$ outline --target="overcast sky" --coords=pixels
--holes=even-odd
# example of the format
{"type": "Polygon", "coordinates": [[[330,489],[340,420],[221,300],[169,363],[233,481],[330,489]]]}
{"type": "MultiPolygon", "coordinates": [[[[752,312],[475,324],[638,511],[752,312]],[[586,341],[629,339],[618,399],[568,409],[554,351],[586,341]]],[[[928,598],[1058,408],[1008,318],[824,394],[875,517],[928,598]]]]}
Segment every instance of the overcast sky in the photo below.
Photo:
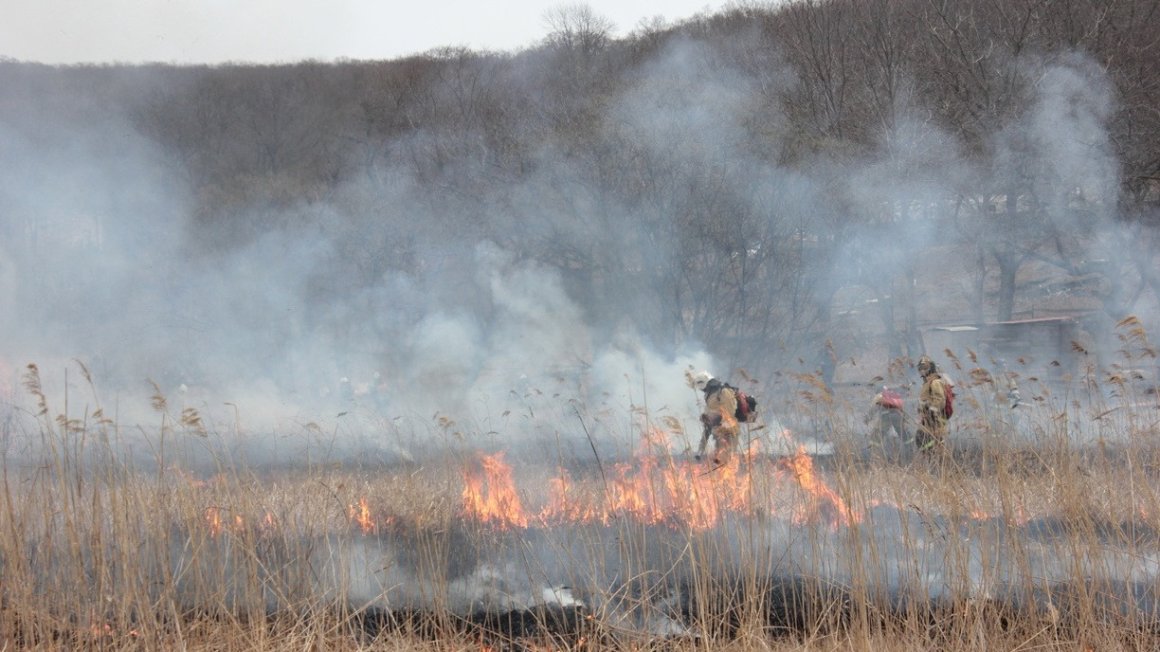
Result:
{"type": "Polygon", "coordinates": [[[310,59],[390,59],[444,46],[463,46],[478,50],[514,50],[534,44],[549,32],[545,18],[550,9],[584,3],[616,26],[615,36],[625,36],[641,22],[659,16],[674,23],[704,11],[717,11],[730,3],[726,0],[592,0],[588,2],[533,0],[0,0],[0,57],[54,64],[91,62],[162,63],[283,62],[310,59]]]}

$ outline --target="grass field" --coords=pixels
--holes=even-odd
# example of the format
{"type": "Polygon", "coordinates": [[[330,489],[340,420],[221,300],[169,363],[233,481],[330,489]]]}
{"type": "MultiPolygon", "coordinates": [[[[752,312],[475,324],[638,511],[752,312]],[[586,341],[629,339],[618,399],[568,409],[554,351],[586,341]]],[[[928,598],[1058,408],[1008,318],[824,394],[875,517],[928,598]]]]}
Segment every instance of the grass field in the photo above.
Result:
{"type": "Polygon", "coordinates": [[[210,468],[182,464],[188,446],[211,449],[215,439],[193,410],[169,417],[163,395],[154,397],[160,421],[155,431],[129,433],[97,409],[78,417],[56,412],[41,392],[35,367],[25,382],[39,413],[19,428],[9,423],[0,500],[0,649],[395,650],[690,649],[757,650],[1151,650],[1160,645],[1156,589],[1160,544],[1156,395],[1087,387],[1106,400],[1084,401],[1024,383],[1027,406],[1018,415],[993,406],[989,382],[964,375],[952,449],[944,457],[895,460],[877,454],[858,423],[859,411],[805,391],[778,410],[827,422],[827,456],[788,446],[795,435],[754,427],[752,446],[721,468],[695,462],[675,445],[663,419],[624,434],[637,440],[630,455],[561,460],[549,453],[535,459],[460,446],[405,461],[249,465],[217,453],[210,468]],[[129,442],[149,441],[148,464],[129,442]],[[10,452],[17,438],[26,443],[19,456],[10,452]]]}

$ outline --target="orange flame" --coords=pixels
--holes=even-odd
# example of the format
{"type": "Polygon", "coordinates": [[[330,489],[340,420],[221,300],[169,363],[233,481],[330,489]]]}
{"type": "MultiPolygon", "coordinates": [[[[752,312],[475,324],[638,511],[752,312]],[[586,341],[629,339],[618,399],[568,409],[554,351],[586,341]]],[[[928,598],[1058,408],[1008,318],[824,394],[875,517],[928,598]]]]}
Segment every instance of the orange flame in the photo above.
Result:
{"type": "Polygon", "coordinates": [[[246,522],[244,517],[240,514],[234,514],[233,517],[231,527],[227,529],[227,522],[223,519],[221,507],[213,506],[208,506],[203,511],[203,518],[205,519],[208,531],[211,537],[215,538],[229,529],[236,534],[243,534],[246,530],[246,522]]]}
{"type": "Polygon", "coordinates": [[[607,524],[616,518],[627,518],[646,524],[666,523],[701,530],[716,527],[725,511],[748,512],[753,506],[753,484],[740,459],[733,459],[721,466],[709,469],[702,465],[649,456],[640,458],[636,465],[622,464],[614,466],[614,475],[608,479],[602,500],[586,500],[574,488],[570,478],[565,474],[550,482],[550,500],[539,516],[544,522],[596,522],[607,524]]]}
{"type": "Polygon", "coordinates": [[[358,505],[350,505],[348,508],[348,518],[358,524],[364,534],[372,533],[376,529],[376,524],[372,518],[368,503],[366,497],[360,497],[358,505]]]}
{"type": "MultiPolygon", "coordinates": [[[[812,496],[815,507],[828,506],[835,515],[833,525],[848,525],[859,522],[861,517],[848,508],[840,496],[822,482],[813,469],[813,460],[800,445],[795,455],[783,461],[783,467],[791,471],[795,479],[802,488],[812,496]]],[[[795,522],[803,522],[813,516],[813,512],[805,512],[799,511],[795,516],[795,522]]]]}
{"type": "Polygon", "coordinates": [[[480,460],[482,473],[465,470],[464,474],[465,486],[462,493],[464,512],[482,523],[493,524],[503,530],[514,527],[525,528],[528,524],[528,516],[524,511],[518,494],[515,489],[510,466],[504,462],[502,452],[487,456],[482,456],[480,460]]]}
{"type": "Polygon", "coordinates": [[[209,530],[210,536],[215,538],[223,532],[223,526],[220,511],[217,507],[206,507],[203,513],[209,530]]]}
{"type": "Polygon", "coordinates": [[[277,522],[274,516],[271,512],[266,512],[260,526],[262,534],[268,535],[277,530],[277,522]]]}
{"type": "Polygon", "coordinates": [[[576,489],[568,473],[560,468],[558,477],[549,480],[549,502],[539,514],[540,521],[589,522],[601,520],[599,510],[592,506],[590,501],[576,489]]]}
{"type": "MultiPolygon", "coordinates": [[[[596,523],[605,524],[623,518],[646,524],[664,524],[698,530],[714,529],[728,513],[751,514],[764,508],[765,501],[756,500],[766,475],[755,475],[753,471],[763,468],[757,459],[757,447],[753,446],[742,455],[731,456],[725,464],[715,467],[675,459],[666,455],[644,455],[629,463],[615,465],[600,486],[577,485],[564,469],[547,482],[547,496],[539,511],[526,511],[515,483],[511,467],[504,461],[502,453],[481,456],[477,464],[463,470],[462,510],[466,518],[501,529],[526,528],[533,519],[547,525],[562,523],[596,523]]],[[[790,472],[795,482],[809,497],[809,503],[795,510],[791,515],[795,522],[804,523],[827,514],[833,527],[860,522],[861,516],[853,512],[839,495],[825,484],[814,469],[812,458],[800,446],[795,456],[777,463],[776,470],[790,472]]]]}

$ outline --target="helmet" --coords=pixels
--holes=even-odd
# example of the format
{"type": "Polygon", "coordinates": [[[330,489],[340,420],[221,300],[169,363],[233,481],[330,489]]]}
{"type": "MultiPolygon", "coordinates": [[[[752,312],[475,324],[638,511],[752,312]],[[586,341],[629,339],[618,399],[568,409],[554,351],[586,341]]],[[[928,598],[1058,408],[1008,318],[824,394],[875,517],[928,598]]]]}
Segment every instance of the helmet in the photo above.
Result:
{"type": "Polygon", "coordinates": [[[935,372],[935,364],[929,356],[924,355],[919,358],[916,367],[920,374],[926,375],[928,373],[935,372]]]}
{"type": "Polygon", "coordinates": [[[695,389],[703,391],[706,387],[714,378],[708,371],[700,371],[692,376],[692,385],[695,389]]]}

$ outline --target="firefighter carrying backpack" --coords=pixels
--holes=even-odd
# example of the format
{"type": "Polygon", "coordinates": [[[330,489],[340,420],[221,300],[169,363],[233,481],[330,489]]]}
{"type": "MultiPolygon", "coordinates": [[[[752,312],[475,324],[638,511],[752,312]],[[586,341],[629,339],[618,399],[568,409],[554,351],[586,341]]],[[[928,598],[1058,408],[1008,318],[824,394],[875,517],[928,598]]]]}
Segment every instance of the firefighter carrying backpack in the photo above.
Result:
{"type": "Polygon", "coordinates": [[[754,397],[735,387],[726,383],[725,387],[733,390],[737,399],[737,406],[734,417],[740,423],[746,423],[754,421],[757,415],[757,401],[754,397]]]}
{"type": "Polygon", "coordinates": [[[940,374],[940,378],[943,384],[945,399],[943,410],[943,414],[946,419],[950,419],[954,413],[954,400],[955,398],[954,387],[950,379],[945,376],[940,374]]]}

